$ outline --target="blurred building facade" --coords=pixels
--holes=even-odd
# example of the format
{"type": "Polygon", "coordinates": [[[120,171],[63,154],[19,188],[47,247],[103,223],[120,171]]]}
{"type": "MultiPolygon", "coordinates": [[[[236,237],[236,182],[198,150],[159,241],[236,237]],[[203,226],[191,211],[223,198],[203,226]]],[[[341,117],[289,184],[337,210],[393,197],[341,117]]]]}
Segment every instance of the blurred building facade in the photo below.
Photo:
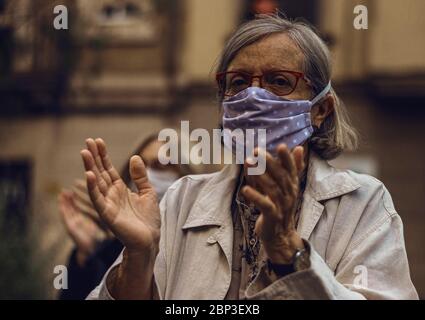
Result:
{"type": "MultiPolygon", "coordinates": [[[[87,137],[103,137],[108,144],[113,162],[120,167],[126,160],[134,145],[140,138],[165,127],[178,127],[181,120],[190,120],[190,129],[203,128],[211,130],[219,125],[219,108],[215,99],[213,67],[226,39],[241,22],[253,15],[252,11],[277,6],[291,17],[303,16],[316,26],[331,47],[334,58],[334,85],[350,111],[363,139],[359,152],[343,156],[334,163],[375,175],[385,183],[405,224],[405,235],[413,280],[421,296],[425,297],[425,253],[421,247],[425,242],[425,202],[425,152],[421,147],[424,134],[425,106],[425,43],[423,36],[425,29],[425,2],[418,0],[337,1],[333,0],[300,1],[196,0],[97,0],[93,1],[51,0],[2,0],[0,4],[1,63],[0,90],[0,167],[3,201],[25,202],[21,222],[36,233],[40,252],[53,252],[53,257],[45,268],[47,296],[54,297],[52,282],[54,265],[65,263],[71,245],[60,222],[56,198],[61,187],[71,185],[74,179],[82,176],[83,170],[79,153],[87,137]],[[60,3],[68,8],[69,30],[53,29],[53,8],[60,3]],[[353,8],[359,4],[366,5],[369,15],[368,30],[356,30],[353,26],[353,8]],[[21,193],[9,191],[11,182],[20,186],[21,193]]],[[[218,169],[210,165],[202,170],[211,171],[218,169]]]]}

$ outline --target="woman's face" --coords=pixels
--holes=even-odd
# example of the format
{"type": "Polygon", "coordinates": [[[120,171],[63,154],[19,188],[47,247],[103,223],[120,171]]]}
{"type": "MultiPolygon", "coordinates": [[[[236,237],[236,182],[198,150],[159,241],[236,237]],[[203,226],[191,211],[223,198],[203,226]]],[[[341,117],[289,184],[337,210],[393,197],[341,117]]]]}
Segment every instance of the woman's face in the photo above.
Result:
{"type": "MultiPolygon", "coordinates": [[[[255,75],[259,75],[267,71],[276,70],[286,70],[302,72],[303,68],[304,55],[301,51],[286,34],[281,33],[277,34],[273,34],[241,49],[229,66],[228,71],[244,71],[255,75]]],[[[309,100],[313,98],[313,94],[311,88],[304,80],[300,79],[295,90],[284,98],[296,100],[309,100]]],[[[311,114],[313,123],[319,127],[329,113],[331,109],[325,102],[325,107],[316,105],[312,108],[311,114]]],[[[259,86],[259,79],[255,77],[252,86],[259,86]]]]}

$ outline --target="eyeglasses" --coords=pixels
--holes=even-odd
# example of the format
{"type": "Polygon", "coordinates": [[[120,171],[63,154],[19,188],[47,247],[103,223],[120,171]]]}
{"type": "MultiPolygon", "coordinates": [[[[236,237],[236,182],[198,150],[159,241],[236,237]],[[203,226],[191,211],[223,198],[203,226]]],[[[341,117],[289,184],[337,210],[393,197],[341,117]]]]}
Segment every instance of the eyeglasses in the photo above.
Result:
{"type": "Polygon", "coordinates": [[[291,94],[296,89],[299,79],[303,79],[310,86],[310,81],[306,78],[304,74],[300,72],[285,70],[275,70],[266,72],[260,75],[254,75],[250,73],[239,71],[233,71],[217,73],[216,78],[221,95],[222,94],[226,97],[232,96],[247,88],[252,86],[254,78],[258,78],[259,80],[260,87],[265,89],[279,96],[285,96],[291,94]]]}

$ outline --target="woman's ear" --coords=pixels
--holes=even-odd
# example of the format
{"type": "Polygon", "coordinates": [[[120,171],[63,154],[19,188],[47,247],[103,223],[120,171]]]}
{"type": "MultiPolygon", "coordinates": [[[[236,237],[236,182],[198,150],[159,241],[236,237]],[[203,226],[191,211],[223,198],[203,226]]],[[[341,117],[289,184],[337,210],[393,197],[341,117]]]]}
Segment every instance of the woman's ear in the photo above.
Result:
{"type": "Polygon", "coordinates": [[[334,112],[335,100],[333,95],[332,94],[328,94],[321,102],[317,103],[313,106],[311,111],[312,125],[316,126],[320,128],[321,125],[324,121],[330,114],[334,112]]]}

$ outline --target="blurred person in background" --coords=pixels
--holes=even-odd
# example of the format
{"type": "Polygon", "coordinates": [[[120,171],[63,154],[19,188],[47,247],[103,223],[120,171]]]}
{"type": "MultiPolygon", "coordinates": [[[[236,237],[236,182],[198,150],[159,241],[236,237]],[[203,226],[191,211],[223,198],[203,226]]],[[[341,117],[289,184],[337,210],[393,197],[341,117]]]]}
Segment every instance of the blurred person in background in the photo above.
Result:
{"type": "Polygon", "coordinates": [[[331,62],[328,47],[307,24],[272,15],[262,16],[241,26],[228,41],[223,51],[218,68],[219,99],[222,106],[222,124],[225,129],[267,129],[266,150],[259,150],[266,158],[266,173],[259,175],[248,175],[246,169],[253,165],[246,161],[244,166],[233,164],[214,174],[186,176],[170,187],[158,207],[158,198],[145,165],[139,156],[130,158],[130,175],[138,192],[130,192],[112,164],[102,139],[87,139],[87,148],[81,152],[85,167],[89,194],[103,221],[126,247],[97,288],[89,295],[90,299],[370,299],[418,299],[417,293],[411,281],[401,219],[395,209],[389,192],[381,182],[370,176],[333,168],[327,161],[357,146],[357,136],[349,121],[345,108],[331,86],[331,62]]]}
{"type": "MultiPolygon", "coordinates": [[[[64,225],[75,246],[68,261],[68,289],[62,290],[58,299],[67,300],[77,300],[84,299],[99,282],[109,267],[115,260],[123,248],[121,243],[101,220],[88,195],[86,184],[84,180],[76,180],[72,191],[63,189],[58,198],[60,211],[64,225]]],[[[153,134],[143,140],[132,153],[132,155],[140,155],[147,167],[147,174],[160,200],[170,185],[180,177],[191,173],[190,165],[162,165],[158,160],[158,150],[164,143],[157,140],[157,134],[153,134]]],[[[130,190],[137,190],[129,175],[128,160],[120,172],[123,180],[130,190]]]]}

